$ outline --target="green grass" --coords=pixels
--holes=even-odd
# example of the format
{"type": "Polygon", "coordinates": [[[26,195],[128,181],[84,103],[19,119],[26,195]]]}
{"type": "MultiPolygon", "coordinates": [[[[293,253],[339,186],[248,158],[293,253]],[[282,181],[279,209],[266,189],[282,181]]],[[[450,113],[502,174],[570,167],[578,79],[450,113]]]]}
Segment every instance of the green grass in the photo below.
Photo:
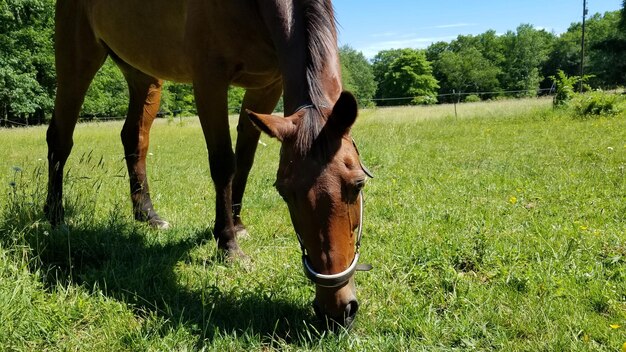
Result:
{"type": "Polygon", "coordinates": [[[549,99],[460,104],[455,119],[453,106],[394,108],[363,111],[353,131],[365,163],[377,176],[365,187],[366,201],[362,260],[374,264],[374,271],[356,274],[361,310],[350,333],[318,334],[310,304],[315,291],[301,272],[298,247],[284,203],[273,189],[279,144],[263,137],[246,193],[244,215],[252,237],[240,242],[253,263],[227,267],[217,259],[215,245],[208,232],[212,226],[214,198],[203,139],[197,119],[184,119],[182,124],[159,120],[152,130],[148,172],[156,209],[175,226],[170,231],[155,231],[132,221],[123,152],[119,138],[120,122],[79,124],[66,180],[67,228],[54,230],[44,221],[41,209],[45,195],[45,127],[0,131],[0,282],[0,350],[134,350],[339,350],[370,351],[423,350],[618,351],[626,339],[626,115],[581,120],[569,116],[567,111],[552,112],[549,99]]]}

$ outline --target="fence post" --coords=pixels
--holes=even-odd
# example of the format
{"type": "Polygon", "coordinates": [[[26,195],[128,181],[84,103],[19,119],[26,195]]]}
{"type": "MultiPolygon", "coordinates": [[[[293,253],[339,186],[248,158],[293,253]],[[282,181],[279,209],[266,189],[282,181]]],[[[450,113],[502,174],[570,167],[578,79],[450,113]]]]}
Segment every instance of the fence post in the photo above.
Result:
{"type": "Polygon", "coordinates": [[[458,118],[457,110],[457,106],[456,91],[457,90],[453,89],[453,99],[455,115],[455,118],[458,118]]]}

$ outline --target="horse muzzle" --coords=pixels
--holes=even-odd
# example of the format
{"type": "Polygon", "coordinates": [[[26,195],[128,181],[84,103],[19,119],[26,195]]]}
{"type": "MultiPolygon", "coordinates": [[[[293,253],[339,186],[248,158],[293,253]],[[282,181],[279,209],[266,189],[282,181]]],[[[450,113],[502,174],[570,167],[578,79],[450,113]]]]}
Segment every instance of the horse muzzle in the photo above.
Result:
{"type": "Polygon", "coordinates": [[[316,299],[313,303],[313,306],[316,316],[328,330],[334,331],[342,328],[345,329],[349,329],[352,325],[356,317],[359,307],[358,301],[353,297],[345,306],[342,313],[337,315],[333,315],[325,311],[320,305],[316,299]]]}

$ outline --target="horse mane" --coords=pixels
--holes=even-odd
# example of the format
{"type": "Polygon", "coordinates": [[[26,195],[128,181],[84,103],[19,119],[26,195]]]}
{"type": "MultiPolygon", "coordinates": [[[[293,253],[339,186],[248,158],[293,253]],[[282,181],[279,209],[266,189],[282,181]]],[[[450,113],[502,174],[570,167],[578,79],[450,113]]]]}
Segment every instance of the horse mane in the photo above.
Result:
{"type": "Polygon", "coordinates": [[[295,146],[301,155],[308,153],[325,124],[326,118],[322,110],[324,108],[332,108],[326,99],[321,80],[321,75],[327,64],[328,60],[336,55],[337,46],[336,23],[333,7],[330,0],[304,0],[301,4],[303,11],[305,27],[305,38],[307,42],[306,65],[306,78],[312,106],[302,118],[296,137],[295,146]]]}

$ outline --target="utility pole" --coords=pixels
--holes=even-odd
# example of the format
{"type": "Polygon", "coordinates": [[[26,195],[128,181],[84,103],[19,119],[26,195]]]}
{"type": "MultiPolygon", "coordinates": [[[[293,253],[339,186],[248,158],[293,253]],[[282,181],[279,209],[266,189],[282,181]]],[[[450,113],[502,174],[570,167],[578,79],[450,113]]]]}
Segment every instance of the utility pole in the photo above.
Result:
{"type": "Polygon", "coordinates": [[[583,91],[583,82],[584,70],[585,48],[585,32],[586,16],[588,13],[587,4],[587,0],[583,0],[583,8],[582,31],[581,49],[580,70],[580,90],[581,94],[583,91]]]}

